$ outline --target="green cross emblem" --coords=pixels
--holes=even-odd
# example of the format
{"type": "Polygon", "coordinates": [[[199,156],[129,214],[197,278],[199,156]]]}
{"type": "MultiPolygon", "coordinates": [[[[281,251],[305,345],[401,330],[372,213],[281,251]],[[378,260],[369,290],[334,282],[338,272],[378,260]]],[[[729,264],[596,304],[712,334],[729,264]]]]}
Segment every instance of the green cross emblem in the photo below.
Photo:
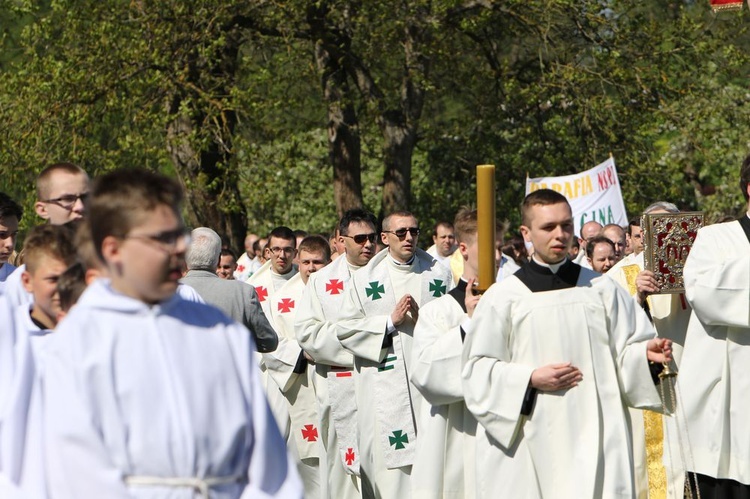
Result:
{"type": "Polygon", "coordinates": [[[445,294],[447,290],[447,286],[443,285],[443,281],[439,279],[434,279],[434,281],[429,284],[429,290],[434,297],[439,297],[445,294]]]}
{"type": "Polygon", "coordinates": [[[395,446],[395,450],[400,450],[405,448],[405,444],[409,443],[408,436],[401,430],[393,431],[393,436],[389,436],[389,441],[391,446],[395,446]]]}
{"type": "Polygon", "coordinates": [[[379,283],[378,281],[374,281],[369,283],[371,286],[365,289],[367,297],[372,297],[373,302],[374,301],[379,299],[383,296],[380,295],[385,293],[384,286],[379,283]]]}

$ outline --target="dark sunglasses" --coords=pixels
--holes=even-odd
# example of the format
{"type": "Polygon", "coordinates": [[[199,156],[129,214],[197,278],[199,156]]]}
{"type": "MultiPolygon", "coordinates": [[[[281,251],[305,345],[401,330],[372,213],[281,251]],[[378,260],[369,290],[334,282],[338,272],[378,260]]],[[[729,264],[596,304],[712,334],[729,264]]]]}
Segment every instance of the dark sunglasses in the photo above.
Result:
{"type": "Polygon", "coordinates": [[[413,237],[417,237],[420,233],[420,229],[413,227],[411,228],[404,228],[394,231],[382,231],[387,233],[391,233],[395,235],[400,239],[405,239],[407,232],[413,236],[413,237]]]}
{"type": "Polygon", "coordinates": [[[361,234],[353,236],[343,235],[346,237],[353,239],[356,244],[363,245],[368,241],[371,243],[375,243],[377,238],[377,233],[370,233],[368,234],[361,234]]]}

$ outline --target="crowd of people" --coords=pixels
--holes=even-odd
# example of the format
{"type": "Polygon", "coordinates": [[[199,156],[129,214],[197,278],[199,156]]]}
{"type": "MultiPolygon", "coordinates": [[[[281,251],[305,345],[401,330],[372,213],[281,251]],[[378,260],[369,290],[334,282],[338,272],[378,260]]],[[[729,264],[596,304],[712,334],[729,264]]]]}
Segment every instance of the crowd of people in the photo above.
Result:
{"type": "MultiPolygon", "coordinates": [[[[77,165],[62,163],[49,166],[37,177],[35,213],[43,222],[29,230],[20,248],[15,243],[24,210],[8,196],[0,192],[0,498],[253,498],[257,497],[356,498],[611,498],[750,498],[750,431],[744,423],[744,360],[750,353],[745,337],[750,329],[750,217],[701,228],[684,268],[685,293],[661,294],[655,274],[644,266],[643,237],[638,218],[625,227],[589,221],[575,237],[572,208],[562,194],[543,188],[524,197],[519,233],[506,238],[507,226],[497,225],[495,284],[478,282],[477,211],[461,207],[452,221],[439,221],[432,229],[432,247],[420,248],[421,224],[410,211],[391,212],[381,221],[361,207],[345,212],[330,235],[312,234],[280,225],[263,237],[249,233],[239,257],[212,227],[187,228],[180,216],[183,190],[173,179],[141,169],[120,169],[92,180],[77,165]]],[[[675,204],[657,201],[645,213],[680,213],[675,204]]],[[[742,165],[740,187],[749,200],[750,158],[742,165]]]]}

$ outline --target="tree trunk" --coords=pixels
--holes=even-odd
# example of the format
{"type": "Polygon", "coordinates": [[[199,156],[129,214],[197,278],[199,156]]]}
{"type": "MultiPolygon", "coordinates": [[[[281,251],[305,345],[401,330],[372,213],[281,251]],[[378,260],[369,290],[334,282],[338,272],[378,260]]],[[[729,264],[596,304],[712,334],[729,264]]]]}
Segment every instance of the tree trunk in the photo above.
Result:
{"type": "MultiPolygon", "coordinates": [[[[236,250],[242,249],[247,229],[247,223],[236,179],[236,175],[228,165],[228,155],[221,152],[215,142],[205,151],[197,151],[189,139],[194,134],[200,120],[195,120],[183,112],[170,122],[167,128],[167,149],[186,195],[187,221],[191,227],[203,226],[211,228],[228,240],[230,247],[236,250]]],[[[174,98],[170,108],[174,112],[179,109],[181,98],[174,98]]]]}
{"type": "Polygon", "coordinates": [[[384,160],[385,164],[381,211],[381,218],[395,211],[408,210],[410,205],[411,189],[411,166],[412,156],[416,141],[416,127],[407,125],[398,113],[391,113],[396,116],[385,116],[380,124],[384,140],[384,160]]]}
{"type": "Polygon", "coordinates": [[[427,18],[428,13],[426,9],[417,7],[404,29],[404,43],[405,66],[401,85],[400,108],[396,110],[388,110],[381,115],[379,123],[384,140],[384,158],[385,162],[384,183],[381,211],[381,217],[398,210],[410,210],[411,192],[411,173],[413,152],[417,142],[417,134],[425,97],[424,85],[429,70],[429,60],[421,51],[429,36],[427,18]]]}
{"type": "Polygon", "coordinates": [[[361,145],[358,120],[354,104],[355,98],[348,83],[346,71],[341,65],[340,47],[350,45],[351,40],[344,39],[343,29],[336,34],[327,26],[324,9],[312,7],[308,9],[308,23],[310,27],[314,44],[316,65],[321,75],[321,81],[324,97],[327,107],[328,125],[327,123],[329,159],[333,167],[334,196],[339,219],[346,210],[363,206],[361,179],[361,145]]]}

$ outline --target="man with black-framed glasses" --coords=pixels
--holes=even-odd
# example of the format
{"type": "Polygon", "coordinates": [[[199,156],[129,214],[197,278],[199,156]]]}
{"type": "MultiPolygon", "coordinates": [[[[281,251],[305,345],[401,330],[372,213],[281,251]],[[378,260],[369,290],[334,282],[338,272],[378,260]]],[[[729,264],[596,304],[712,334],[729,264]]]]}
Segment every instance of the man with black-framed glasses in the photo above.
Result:
{"type": "MultiPolygon", "coordinates": [[[[37,215],[53,225],[61,225],[81,219],[86,215],[85,201],[89,191],[89,178],[87,173],[80,167],[71,163],[57,163],[44,168],[37,178],[36,183],[37,200],[34,206],[37,215]]],[[[33,301],[31,295],[26,291],[21,282],[21,275],[26,268],[22,265],[6,278],[5,292],[10,303],[16,306],[33,301]]]]}
{"type": "Polygon", "coordinates": [[[398,211],[384,218],[380,238],[387,248],[374,256],[366,266],[354,273],[341,307],[341,317],[336,328],[337,336],[343,347],[354,355],[354,381],[357,406],[358,434],[362,480],[371,486],[375,497],[411,497],[410,480],[416,440],[415,417],[423,398],[407,377],[412,354],[413,331],[419,316],[419,307],[447,293],[452,287],[451,272],[417,246],[420,229],[416,217],[408,211],[398,211]]]}
{"type": "Polygon", "coordinates": [[[76,165],[69,163],[56,163],[44,169],[38,177],[36,182],[37,200],[34,206],[37,215],[55,225],[60,225],[84,217],[86,210],[85,202],[89,192],[89,178],[86,172],[76,165]]]}

